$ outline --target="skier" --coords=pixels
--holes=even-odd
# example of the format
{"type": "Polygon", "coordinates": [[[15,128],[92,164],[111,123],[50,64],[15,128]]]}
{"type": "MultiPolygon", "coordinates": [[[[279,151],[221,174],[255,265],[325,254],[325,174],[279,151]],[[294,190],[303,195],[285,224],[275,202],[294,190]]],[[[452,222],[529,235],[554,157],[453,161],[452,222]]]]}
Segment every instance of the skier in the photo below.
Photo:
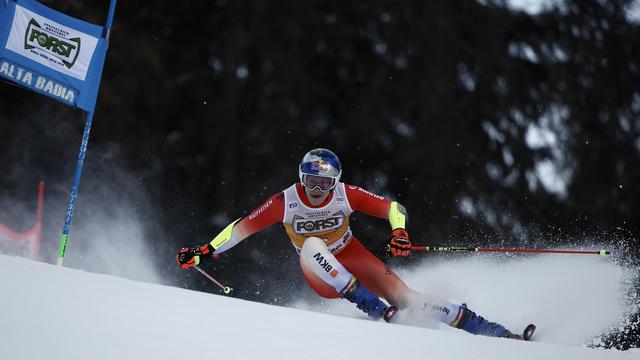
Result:
{"type": "Polygon", "coordinates": [[[340,182],[342,168],[338,157],[328,149],[313,149],[304,156],[299,166],[300,181],[271,197],[248,216],[234,221],[208,243],[198,247],[181,249],[176,258],[182,268],[187,269],[200,263],[202,257],[211,257],[228,250],[249,236],[281,221],[293,245],[300,256],[300,266],[309,285],[321,296],[327,298],[343,298],[353,303],[372,318],[390,322],[399,309],[420,307],[432,313],[440,321],[473,334],[529,340],[535,328],[528,327],[522,336],[513,334],[500,324],[488,321],[467,308],[465,304],[459,305],[445,301],[435,302],[408,287],[397,275],[366,249],[350,229],[349,220],[351,212],[358,211],[375,217],[388,219],[392,229],[386,250],[390,256],[408,256],[411,251],[411,243],[406,227],[407,212],[398,202],[389,200],[358,187],[340,182]],[[380,297],[386,300],[391,306],[384,303],[380,297]]]}

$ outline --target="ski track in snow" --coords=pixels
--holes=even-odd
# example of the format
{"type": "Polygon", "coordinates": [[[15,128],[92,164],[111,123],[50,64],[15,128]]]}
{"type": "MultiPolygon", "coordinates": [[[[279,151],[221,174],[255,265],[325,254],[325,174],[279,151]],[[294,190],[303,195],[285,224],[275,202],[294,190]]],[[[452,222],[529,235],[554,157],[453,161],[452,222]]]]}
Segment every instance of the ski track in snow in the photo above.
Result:
{"type": "Polygon", "coordinates": [[[0,359],[172,359],[190,357],[209,359],[385,359],[520,359],[564,359],[596,360],[639,359],[640,352],[593,349],[578,344],[611,321],[624,308],[620,303],[620,282],[625,272],[603,261],[544,257],[500,264],[485,263],[482,259],[426,263],[414,270],[401,271],[403,277],[415,288],[465,300],[483,315],[511,326],[522,325],[533,319],[540,325],[539,342],[526,342],[475,336],[444,326],[429,325],[438,329],[389,324],[363,319],[351,304],[341,300],[326,301],[324,305],[309,311],[269,305],[171,287],[134,281],[0,255],[0,340],[0,359]],[[346,316],[323,315],[317,311],[346,316]]]}

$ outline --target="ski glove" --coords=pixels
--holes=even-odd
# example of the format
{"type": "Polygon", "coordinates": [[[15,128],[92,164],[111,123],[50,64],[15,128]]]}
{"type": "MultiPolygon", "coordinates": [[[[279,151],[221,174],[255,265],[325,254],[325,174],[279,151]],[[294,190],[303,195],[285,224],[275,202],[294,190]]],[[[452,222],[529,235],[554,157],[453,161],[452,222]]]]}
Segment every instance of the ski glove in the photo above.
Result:
{"type": "Polygon", "coordinates": [[[408,256],[411,251],[411,242],[409,239],[409,235],[406,229],[398,228],[393,230],[386,249],[388,256],[408,256]]]}
{"type": "Polygon", "coordinates": [[[176,259],[181,268],[187,269],[200,263],[200,256],[207,256],[215,258],[219,256],[213,253],[213,248],[210,244],[206,244],[200,247],[188,248],[182,248],[177,255],[176,259]]]}

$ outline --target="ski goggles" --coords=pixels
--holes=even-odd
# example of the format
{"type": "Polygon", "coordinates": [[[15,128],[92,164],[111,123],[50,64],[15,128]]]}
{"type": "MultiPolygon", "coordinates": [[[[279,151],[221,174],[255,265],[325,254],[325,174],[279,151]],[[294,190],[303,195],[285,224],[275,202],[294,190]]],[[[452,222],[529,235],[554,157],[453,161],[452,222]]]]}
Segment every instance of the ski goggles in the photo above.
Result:
{"type": "Polygon", "coordinates": [[[307,174],[302,174],[301,181],[304,186],[310,190],[313,190],[317,188],[324,192],[331,190],[336,186],[337,182],[337,177],[331,177],[319,176],[307,174]]]}

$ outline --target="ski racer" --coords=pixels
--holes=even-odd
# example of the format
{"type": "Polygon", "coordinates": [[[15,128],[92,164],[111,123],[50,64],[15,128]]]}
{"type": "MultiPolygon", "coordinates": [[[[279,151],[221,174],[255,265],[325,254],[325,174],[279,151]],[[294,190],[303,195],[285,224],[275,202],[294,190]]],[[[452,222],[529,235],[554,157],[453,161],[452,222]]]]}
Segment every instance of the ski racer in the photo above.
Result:
{"type": "Polygon", "coordinates": [[[349,220],[351,213],[358,211],[375,217],[388,219],[392,229],[386,250],[390,256],[408,256],[411,251],[411,242],[406,227],[407,212],[399,202],[389,200],[358,187],[340,182],[342,167],[338,157],[330,150],[320,148],[309,151],[303,158],[299,166],[299,182],[274,195],[247,216],[233,221],[208,243],[195,248],[182,248],[177,255],[178,264],[185,269],[198,265],[203,257],[210,257],[229,250],[244,239],[278,222],[283,223],[287,234],[300,257],[300,266],[309,285],[319,295],[326,298],[343,298],[353,303],[372,318],[391,322],[399,309],[412,308],[423,308],[440,321],[473,334],[528,340],[534,329],[527,328],[522,336],[514,334],[498,323],[486,321],[465,306],[443,301],[436,302],[410,288],[379,259],[370,253],[350,229],[349,220]],[[392,305],[387,305],[382,298],[392,305]]]}

